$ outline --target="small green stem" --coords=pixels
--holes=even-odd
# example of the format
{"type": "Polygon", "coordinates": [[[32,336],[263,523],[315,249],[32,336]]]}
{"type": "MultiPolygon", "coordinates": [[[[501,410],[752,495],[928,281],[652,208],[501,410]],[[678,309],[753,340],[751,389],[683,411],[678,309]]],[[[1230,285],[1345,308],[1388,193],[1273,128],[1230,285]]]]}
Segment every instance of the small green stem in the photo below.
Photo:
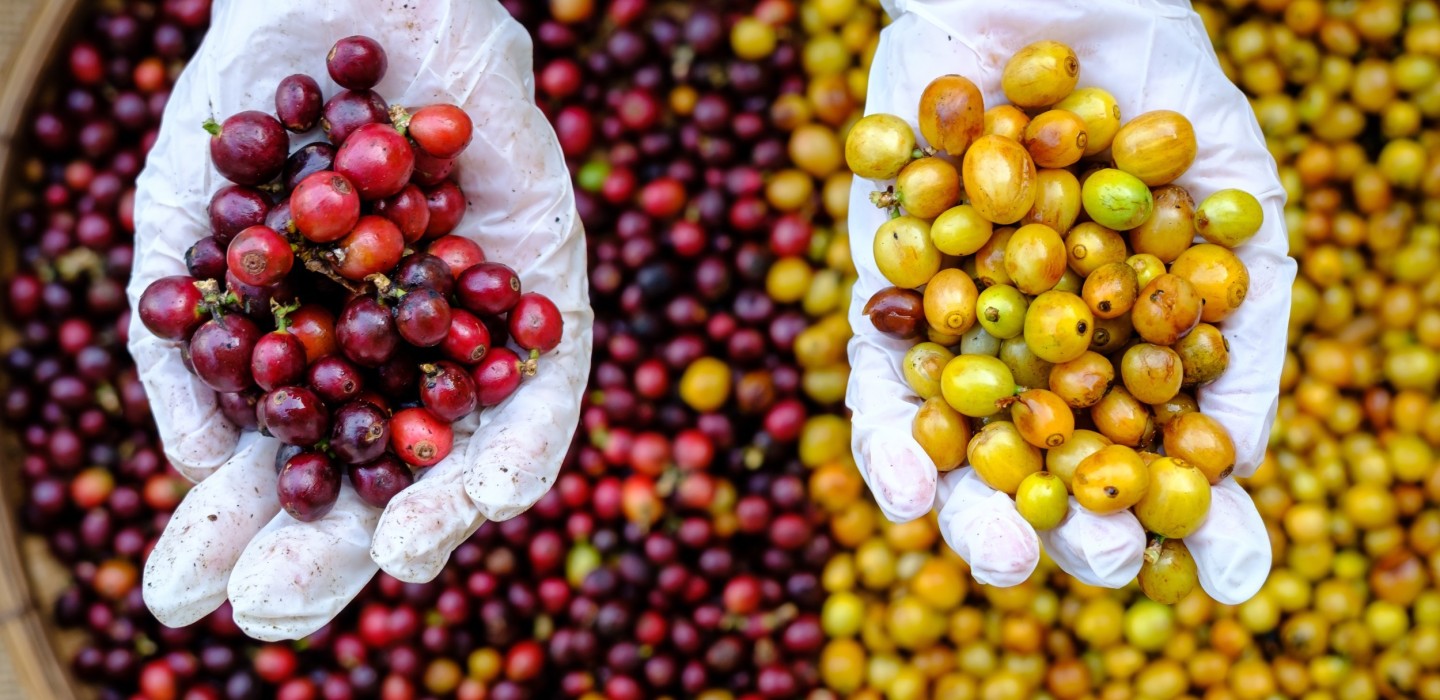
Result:
{"type": "Polygon", "coordinates": [[[212,135],[218,137],[221,133],[221,125],[212,118],[210,118],[203,122],[202,127],[205,131],[212,135]]]}

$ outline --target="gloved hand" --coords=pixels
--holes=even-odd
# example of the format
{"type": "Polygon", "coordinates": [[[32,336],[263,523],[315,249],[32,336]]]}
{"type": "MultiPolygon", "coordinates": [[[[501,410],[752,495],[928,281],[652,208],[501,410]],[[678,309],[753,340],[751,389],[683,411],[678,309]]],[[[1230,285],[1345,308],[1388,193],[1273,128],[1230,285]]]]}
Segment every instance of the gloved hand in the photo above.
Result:
{"type": "MultiPolygon", "coordinates": [[[[402,581],[427,582],[439,574],[452,551],[488,519],[503,520],[525,511],[552,486],[576,424],[590,360],[592,315],[588,302],[585,243],[568,174],[555,134],[535,104],[530,36],[495,0],[438,0],[405,4],[356,0],[215,0],[211,32],[175,86],[136,195],[136,269],[128,290],[132,308],[152,279],[186,273],[183,255],[196,240],[209,234],[206,207],[214,191],[227,184],[210,163],[204,121],[251,109],[273,111],[275,85],[298,71],[318,79],[327,98],[339,91],[326,72],[325,57],[336,39],[359,34],[374,38],[388,51],[389,71],[375,90],[389,102],[413,109],[441,101],[461,105],[475,121],[475,139],[457,162],[456,176],[470,206],[456,233],[475,239],[492,259],[515,267],[526,288],[550,297],[563,314],[564,338],[509,400],[456,423],[453,452],[380,510],[364,505],[347,485],[333,511],[315,523],[300,523],[281,511],[276,497],[275,439],[238,431],[219,411],[215,394],[183,367],[178,344],[158,339],[132,316],[129,344],[151,402],[168,459],[196,485],[177,510],[144,567],[144,599],[159,621],[172,626],[191,624],[230,599],[237,624],[250,636],[267,640],[302,638],[332,619],[381,568],[402,581]]],[[[292,150],[323,135],[292,135],[292,150]]]]}
{"type": "MultiPolygon", "coordinates": [[[[882,32],[870,74],[867,113],[893,113],[916,127],[919,98],[926,84],[942,74],[959,74],[972,80],[983,92],[986,108],[1008,102],[1000,89],[1000,76],[1008,57],[1032,42],[1051,38],[1074,48],[1081,64],[1078,87],[1098,86],[1115,95],[1124,122],[1148,110],[1171,109],[1186,115],[1194,126],[1199,151],[1195,162],[1178,181],[1198,202],[1219,189],[1238,188],[1257,196],[1264,208],[1265,224],[1255,238],[1235,251],[1251,273],[1249,295],[1237,312],[1219,326],[1231,349],[1230,371],[1198,392],[1199,408],[1228,428],[1237,448],[1236,476],[1249,476],[1262,461],[1276,410],[1295,263],[1288,258],[1283,209],[1286,196],[1248,100],[1223,74],[1200,19],[1184,0],[1016,0],[1004,3],[955,0],[881,0],[895,21],[882,32]]],[[[1012,498],[985,485],[968,466],[941,476],[910,432],[919,401],[901,376],[901,358],[912,343],[883,336],[861,312],[867,299],[889,284],[877,269],[870,241],[887,214],[869,202],[869,194],[890,184],[857,179],[852,189],[849,224],[858,276],[849,318],[855,335],[848,349],[852,367],[846,405],[853,411],[852,445],[857,464],[888,519],[907,522],[937,508],[940,531],[948,544],[969,563],[976,580],[1007,587],[1026,580],[1039,562],[1041,544],[1059,567],[1087,584],[1118,588],[1133,580],[1140,568],[1146,543],[1144,530],[1129,511],[1103,516],[1086,511],[1073,499],[1065,522],[1040,535],[1017,513],[1012,498]]],[[[1236,604],[1256,594],[1271,568],[1270,543],[1263,522],[1248,495],[1231,478],[1213,488],[1210,515],[1198,531],[1184,539],[1197,564],[1202,588],[1217,601],[1236,604]]]]}

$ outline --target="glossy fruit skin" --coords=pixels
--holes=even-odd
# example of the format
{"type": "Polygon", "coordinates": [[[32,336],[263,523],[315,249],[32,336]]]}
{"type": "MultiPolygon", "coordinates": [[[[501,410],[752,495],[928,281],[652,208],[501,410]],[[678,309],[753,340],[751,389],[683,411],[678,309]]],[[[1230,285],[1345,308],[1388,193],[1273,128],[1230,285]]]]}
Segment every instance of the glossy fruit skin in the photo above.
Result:
{"type": "Polygon", "coordinates": [[[391,449],[402,460],[413,467],[425,467],[432,466],[448,456],[452,448],[453,436],[452,427],[423,408],[411,408],[397,412],[391,419],[391,449]]]}
{"type": "Polygon", "coordinates": [[[1126,350],[1121,362],[1121,376],[1126,388],[1136,399],[1148,404],[1160,404],[1170,400],[1180,391],[1183,378],[1183,370],[1179,356],[1172,348],[1146,343],[1139,343],[1126,350]]]}
{"type": "Polygon", "coordinates": [[[351,464],[347,470],[351,482],[361,500],[374,508],[385,508],[392,498],[414,483],[413,471],[400,460],[391,454],[383,454],[373,460],[362,464],[351,464]]]}
{"type": "Polygon", "coordinates": [[[1011,371],[1018,387],[1028,388],[1033,387],[1045,387],[1048,383],[1048,378],[1054,364],[1036,355],[1021,336],[1002,341],[997,356],[1011,371]]]}
{"type": "Polygon", "coordinates": [[[1183,370],[1183,386],[1192,387],[1205,385],[1219,378],[1227,370],[1230,358],[1228,342],[1216,327],[1207,323],[1200,323],[1188,334],[1177,342],[1173,347],[1180,358],[1183,370]]]}
{"type": "Polygon", "coordinates": [[[1182,540],[1167,539],[1157,546],[1153,543],[1147,551],[1137,579],[1142,592],[1153,601],[1166,605],[1174,605],[1189,595],[1199,583],[1197,567],[1191,554],[1182,540]]]}
{"type": "Polygon", "coordinates": [[[233,237],[241,231],[252,226],[264,224],[267,216],[271,209],[271,202],[265,193],[254,188],[238,185],[227,185],[216,191],[210,200],[207,210],[212,233],[222,247],[228,244],[233,237]]]}
{"type": "Polygon", "coordinates": [[[431,213],[424,192],[415,184],[407,184],[400,192],[390,197],[375,202],[373,209],[375,213],[388,219],[397,226],[407,244],[413,244],[423,237],[430,223],[431,213]]]}
{"type": "Polygon", "coordinates": [[[1043,457],[1040,450],[1026,442],[1012,423],[1002,421],[988,424],[972,438],[967,449],[967,457],[977,476],[992,488],[1013,496],[1025,478],[1043,469],[1043,457]]]}
{"type": "Polygon", "coordinates": [[[355,227],[360,217],[360,198],[353,185],[345,176],[333,171],[323,171],[312,174],[297,184],[289,199],[292,220],[300,233],[312,242],[327,243],[341,239],[355,227]]]}
{"type": "Polygon", "coordinates": [[[287,444],[305,446],[312,446],[327,436],[330,425],[330,412],[316,394],[309,389],[301,386],[287,386],[272,391],[260,401],[258,414],[261,426],[272,436],[287,444]]]}
{"type": "Polygon", "coordinates": [[[974,142],[966,152],[962,165],[962,181],[966,196],[981,215],[996,224],[1010,224],[1018,221],[1034,206],[1037,186],[1036,166],[1030,155],[1020,143],[1004,136],[986,135],[974,142]]]}
{"type": "Polygon", "coordinates": [[[1203,300],[1201,319],[1208,323],[1217,323],[1225,320],[1235,312],[1248,296],[1250,278],[1248,270],[1241,260],[1230,250],[1221,246],[1207,243],[1194,246],[1180,255],[1171,266],[1171,273],[1187,280],[1192,284],[1203,300]]]}
{"type": "Polygon", "coordinates": [[[902,362],[902,373],[908,385],[921,399],[926,400],[941,396],[941,380],[945,368],[955,355],[945,347],[933,342],[923,342],[915,345],[906,352],[902,362]]]}
{"type": "Polygon", "coordinates": [[[1007,274],[1016,288],[1029,295],[1038,295],[1053,289],[1066,271],[1066,255],[1063,241],[1055,230],[1043,224],[1027,224],[1017,229],[1006,244],[1004,262],[1007,274]]]}
{"type": "Polygon", "coordinates": [[[1014,105],[1004,104],[987,109],[984,114],[984,122],[983,135],[992,135],[1003,136],[1017,142],[1021,140],[1030,120],[1030,116],[1014,105]]]}
{"type": "Polygon", "coordinates": [[[1085,122],[1080,116],[1064,110],[1054,109],[1039,114],[1028,124],[1021,142],[1039,168],[1064,168],[1078,162],[1086,150],[1088,139],[1085,122]]]}
{"type": "Polygon", "coordinates": [[[1015,394],[1015,383],[1010,368],[998,359],[986,356],[959,355],[946,364],[941,377],[942,395],[953,408],[964,415],[977,418],[992,415],[1002,409],[996,402],[1015,394]]]}
{"type": "Polygon", "coordinates": [[[424,287],[408,291],[396,305],[394,310],[395,326],[399,334],[406,342],[418,347],[432,347],[440,344],[447,337],[452,315],[451,309],[443,294],[432,289],[424,287]]]}
{"type": "Polygon", "coordinates": [[[219,392],[238,392],[249,388],[253,383],[250,367],[250,359],[255,345],[261,335],[258,328],[250,319],[238,314],[229,314],[217,319],[213,319],[200,326],[191,337],[189,346],[191,359],[198,377],[209,387],[219,392]]]}
{"type": "Polygon", "coordinates": [[[848,133],[845,144],[845,156],[848,167],[859,177],[875,180],[888,180],[894,178],[910,160],[916,145],[914,133],[908,123],[893,115],[876,113],[862,118],[848,133]]]}
{"type": "Polygon", "coordinates": [[[337,261],[333,265],[336,273],[347,279],[358,282],[373,274],[381,274],[394,268],[402,257],[405,245],[403,237],[398,228],[388,220],[374,215],[361,216],[355,227],[338,242],[334,253],[337,261]]]}
{"type": "Polygon", "coordinates": [[[1048,291],[1035,298],[1027,309],[1024,326],[1024,340],[1033,353],[1046,361],[1054,363],[1067,362],[1081,356],[1089,347],[1095,324],[1093,315],[1086,304],[1076,295],[1066,292],[1048,291]]]}
{"type": "Polygon", "coordinates": [[[420,381],[420,398],[425,407],[438,418],[452,422],[457,421],[473,412],[478,405],[475,385],[468,373],[461,366],[448,362],[438,362],[431,366],[422,367],[423,375],[420,381]]]}
{"type": "Polygon", "coordinates": [[[313,142],[303,146],[290,155],[287,161],[282,180],[286,189],[292,192],[300,182],[314,173],[333,170],[335,150],[334,146],[325,142],[313,142]]]}
{"type": "Polygon", "coordinates": [[[1114,319],[1128,313],[1133,307],[1139,292],[1138,283],[1134,269],[1122,262],[1113,262],[1102,266],[1090,274],[1085,280],[1081,296],[1098,319],[1114,319]]]}
{"type": "Polygon", "coordinates": [[[1182,414],[1164,424],[1164,444],[1167,455],[1182,460],[1200,470],[1212,485],[1217,484],[1230,475],[1235,465],[1235,447],[1229,432],[1212,417],[1198,412],[1182,414]]]}
{"type": "Polygon", "coordinates": [[[227,270],[243,283],[263,287],[273,285],[289,274],[294,262],[294,254],[288,241],[274,230],[264,226],[253,226],[242,231],[232,240],[227,248],[227,270]]]}
{"type": "Polygon", "coordinates": [[[1257,199],[1249,193],[1235,189],[1226,189],[1215,192],[1205,199],[1196,210],[1194,220],[1195,231],[1210,243],[1234,248],[1246,243],[1258,232],[1264,221],[1264,211],[1257,199]]]}
{"type": "Polygon", "coordinates": [[[1112,156],[1118,168],[1135,176],[1151,188],[1168,184],[1184,173],[1195,160],[1197,146],[1193,127],[1185,116],[1171,110],[1156,110],[1139,115],[1120,128],[1112,143],[1112,156]]]}
{"type": "Polygon", "coordinates": [[[319,122],[323,106],[323,97],[319,85],[312,77],[302,74],[294,74],[282,79],[277,88],[275,98],[276,114],[284,127],[293,133],[302,133],[313,129],[319,122]]]}
{"type": "Polygon", "coordinates": [[[338,348],[335,332],[335,317],[328,309],[318,304],[304,304],[287,316],[289,323],[288,332],[297,336],[305,347],[307,362],[313,364],[322,358],[335,352],[338,348]]]}
{"type": "Polygon", "coordinates": [[[260,395],[254,392],[235,393],[225,392],[217,394],[218,403],[223,415],[238,428],[242,430],[253,431],[258,430],[257,408],[260,395]]]}
{"type": "Polygon", "coordinates": [[[1145,464],[1134,450],[1122,445],[1112,445],[1102,449],[1081,461],[1075,472],[1072,484],[1075,497],[1082,506],[1098,514],[1114,513],[1135,505],[1145,494],[1148,483],[1148,475],[1145,464]]]}
{"type": "Polygon", "coordinates": [[[900,288],[916,289],[923,285],[940,270],[941,257],[930,238],[930,225],[923,220],[910,216],[901,216],[887,221],[877,230],[873,244],[875,258],[878,269],[890,283],[900,288]]]}
{"type": "Polygon", "coordinates": [[[390,428],[386,414],[374,405],[360,401],[353,401],[340,406],[334,413],[329,436],[329,447],[341,463],[353,465],[377,460],[389,446],[390,428]]]}
{"type": "Polygon", "coordinates": [[[341,485],[340,473],[326,456],[317,452],[302,452],[288,459],[281,470],[277,483],[277,491],[282,508],[292,517],[302,522],[313,522],[320,519],[330,512],[338,498],[341,485]]]}
{"type": "Polygon", "coordinates": [[[473,137],[473,122],[465,111],[457,106],[450,104],[438,104],[421,108],[412,114],[406,132],[415,142],[417,146],[434,158],[452,159],[458,156],[470,143],[473,137]]]}
{"type": "Polygon", "coordinates": [[[939,271],[927,284],[923,297],[923,304],[926,320],[931,328],[951,335],[962,335],[975,323],[978,292],[973,281],[967,273],[954,268],[939,271]]]}
{"type": "Polygon", "coordinates": [[[1175,274],[1162,274],[1143,287],[1131,313],[1132,320],[1136,333],[1150,343],[1167,346],[1173,344],[1192,329],[1201,320],[1203,299],[1188,280],[1175,274]]]}
{"type": "Polygon", "coordinates": [[[306,366],[304,346],[296,336],[282,331],[264,334],[257,342],[252,353],[251,370],[255,383],[263,390],[270,391],[278,387],[297,383],[304,377],[306,366]]]}
{"type": "Polygon", "coordinates": [[[1049,376],[1049,388],[1072,408],[1087,408],[1099,402],[1114,383],[1116,377],[1113,363],[1105,357],[1095,352],[1087,351],[1075,359],[1054,365],[1049,376]]]}
{"type": "Polygon", "coordinates": [[[962,204],[950,208],[938,216],[931,226],[931,236],[935,246],[944,254],[958,256],[970,255],[979,250],[989,240],[993,233],[993,224],[982,216],[974,207],[968,204],[962,204]]]}
{"type": "Polygon", "coordinates": [[[1072,435],[1071,439],[1058,447],[1049,449],[1045,456],[1045,466],[1048,472],[1058,476],[1067,488],[1072,488],[1073,476],[1080,463],[1086,458],[1103,448],[1115,443],[1099,433],[1090,430],[1078,429],[1072,435]]]}
{"type": "Polygon", "coordinates": [[[868,317],[875,328],[884,334],[903,339],[917,338],[927,330],[922,294],[911,289],[904,289],[897,287],[888,287],[878,292],[869,299],[863,309],[863,314],[868,317]]]}
{"type": "Polygon", "coordinates": [[[508,315],[509,330],[512,341],[526,350],[537,350],[542,353],[548,353],[560,344],[563,333],[563,320],[557,307],[548,297],[534,292],[529,292],[522,295],[508,315]]]}
{"type": "Polygon", "coordinates": [[[335,170],[349,179],[362,200],[370,201],[394,196],[406,187],[415,167],[414,155],[408,143],[394,128],[386,124],[366,124],[353,131],[340,146],[335,158],[335,170]]]}
{"type": "Polygon", "coordinates": [[[203,304],[203,295],[195,286],[195,279],[187,276],[170,276],[158,279],[147,286],[139,301],[139,316],[145,327],[152,333],[165,340],[182,341],[191,337],[207,318],[203,304]]]}
{"type": "Polygon", "coordinates": [[[968,147],[984,134],[984,101],[979,89],[971,80],[959,75],[950,74],[937,77],[928,84],[922,93],[919,105],[918,124],[922,136],[931,147],[957,157],[964,153],[968,147]]]}
{"type": "Polygon", "coordinates": [[[330,142],[337,146],[343,145],[351,134],[360,127],[367,124],[390,124],[391,120],[386,102],[377,94],[369,90],[347,90],[336,94],[324,106],[321,126],[330,142]]]}
{"type": "Polygon", "coordinates": [[[1074,413],[1058,395],[1046,389],[1030,389],[1019,394],[1010,408],[1012,420],[1022,437],[1032,445],[1041,448],[1055,448],[1067,442],[1073,434],[1075,426],[1074,413]]]}
{"type": "Polygon", "coordinates": [[[443,260],[449,267],[453,277],[457,279],[467,270],[476,265],[486,262],[485,253],[479,244],[472,240],[458,235],[447,235],[431,240],[426,252],[443,260]]]}
{"type": "Polygon", "coordinates": [[[1083,222],[1073,226],[1067,233],[1065,243],[1068,264],[1071,270],[1083,277],[1087,277],[1100,267],[1111,262],[1124,262],[1126,258],[1126,246],[1124,238],[1113,230],[1092,222],[1083,222]]]}
{"type": "Polygon", "coordinates": [[[1117,231],[1125,231],[1137,227],[1151,216],[1154,204],[1152,192],[1140,179],[1122,170],[1107,168],[1096,172],[1082,182],[1082,205],[1088,216],[1098,224],[1117,231]]]}
{"type": "Polygon", "coordinates": [[[448,358],[466,365],[474,365],[484,358],[489,349],[491,338],[489,331],[482,320],[462,309],[453,309],[450,324],[445,337],[440,344],[441,351],[448,358]]]}
{"type": "Polygon", "coordinates": [[[895,188],[896,197],[909,215],[923,219],[933,219],[958,203],[960,188],[959,174],[949,162],[937,157],[926,157],[912,161],[903,168],[897,176],[895,188]]]}
{"type": "Polygon", "coordinates": [[[391,359],[397,350],[400,339],[390,312],[371,297],[356,297],[347,304],[336,323],[335,335],[341,350],[352,362],[365,367],[378,367],[391,359]]]}
{"type": "Polygon", "coordinates": [[[1154,255],[1166,264],[1172,262],[1191,246],[1194,236],[1196,210],[1193,199],[1187,190],[1174,184],[1153,189],[1153,211],[1151,217],[1129,232],[1129,240],[1135,253],[1154,255]]]}
{"type": "Polygon", "coordinates": [[[1125,259],[1125,263],[1135,271],[1139,288],[1142,290],[1158,277],[1166,273],[1166,265],[1156,256],[1151,254],[1137,253],[1125,259]]]}
{"type": "Polygon", "coordinates": [[[521,280],[513,269],[503,264],[494,262],[481,262],[463,271],[456,279],[456,294],[461,306],[474,313],[484,316],[496,316],[509,312],[520,300],[522,292],[521,280]]]}
{"type": "Polygon", "coordinates": [[[1071,48],[1059,42],[1047,40],[1042,40],[1023,47],[1008,59],[1001,75],[1001,88],[1010,102],[1023,108],[1036,108],[1049,106],[1058,102],[1073,91],[1079,75],[1080,67],[1078,59],[1071,48]]]}
{"type": "Polygon", "coordinates": [[[946,403],[942,397],[934,396],[926,400],[919,408],[912,423],[912,436],[934,463],[938,471],[945,472],[959,467],[965,460],[967,447],[971,438],[971,430],[968,421],[946,403]]]}
{"type": "Polygon", "coordinates": [[[220,125],[218,134],[212,134],[210,141],[211,162],[222,176],[238,184],[255,186],[269,182],[281,173],[289,153],[289,136],[278,120],[267,114],[254,110],[241,112],[229,117],[220,125]]]}
{"type": "Polygon", "coordinates": [[[446,181],[424,190],[427,207],[430,212],[430,220],[425,229],[424,238],[432,239],[451,233],[463,218],[467,208],[463,193],[455,183],[446,181]]]}
{"type": "Polygon", "coordinates": [[[307,371],[307,385],[326,402],[332,405],[340,405],[360,395],[366,389],[364,376],[355,365],[337,355],[326,355],[311,363],[307,371]]]}
{"type": "Polygon", "coordinates": [[[1146,406],[1132,395],[1122,386],[1115,386],[1096,404],[1090,408],[1091,419],[1099,432],[1118,444],[1134,447],[1138,447],[1147,443],[1153,438],[1155,424],[1146,406]]]}
{"type": "Polygon", "coordinates": [[[198,279],[225,279],[225,249],[220,248],[220,244],[214,236],[204,236],[200,241],[196,241],[184,254],[184,267],[191,277],[198,279]]]}
{"type": "Polygon", "coordinates": [[[424,253],[415,253],[405,256],[390,277],[392,283],[405,290],[428,288],[447,296],[455,286],[456,279],[451,275],[448,264],[437,257],[424,253]]]}
{"type": "Polygon", "coordinates": [[[503,347],[493,347],[473,369],[471,375],[475,383],[479,405],[485,407],[497,405],[513,394],[520,384],[522,377],[520,358],[510,349],[503,347]]]}
{"type": "Polygon", "coordinates": [[[1024,224],[1044,224],[1063,237],[1073,226],[1082,208],[1081,186],[1077,178],[1067,170],[1059,169],[1039,169],[1036,178],[1036,198],[1031,210],[1020,220],[1024,224]]]}
{"type": "Polygon", "coordinates": [[[326,59],[326,67],[332,79],[342,87],[352,90],[366,90],[372,88],[382,80],[388,67],[388,59],[384,48],[376,41],[368,37],[357,35],[341,39],[333,45],[326,59]]]}
{"type": "Polygon", "coordinates": [[[991,335],[1003,340],[1019,336],[1023,331],[1028,302],[1024,294],[1011,285],[992,285],[979,294],[975,304],[977,320],[991,335]]]}
{"type": "Polygon", "coordinates": [[[1168,538],[1181,539],[1193,533],[1205,521],[1211,502],[1210,486],[1204,474],[1193,466],[1170,457],[1163,457],[1148,464],[1149,483],[1142,498],[1134,506],[1136,517],[1147,530],[1168,538]]]}
{"type": "Polygon", "coordinates": [[[1087,141],[1084,156],[1093,156],[1111,147],[1114,138],[1121,126],[1121,114],[1114,96],[1099,87],[1086,87],[1074,90],[1070,95],[1054,105],[1054,109],[1069,111],[1078,115],[1084,120],[1087,134],[1087,141]]]}
{"type": "Polygon", "coordinates": [[[1060,524],[1068,514],[1069,508],[1068,494],[1065,484],[1056,476],[1048,472],[1036,472],[1026,477],[1020,484],[1016,493],[1016,508],[1020,515],[1037,530],[1042,531],[1052,529],[1060,524]]]}

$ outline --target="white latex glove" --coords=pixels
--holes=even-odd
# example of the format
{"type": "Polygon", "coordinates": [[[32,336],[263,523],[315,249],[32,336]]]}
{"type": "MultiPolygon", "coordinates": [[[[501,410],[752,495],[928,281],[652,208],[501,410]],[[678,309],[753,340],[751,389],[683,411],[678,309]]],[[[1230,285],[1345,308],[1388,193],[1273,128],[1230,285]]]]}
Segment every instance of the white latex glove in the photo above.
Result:
{"type": "MultiPolygon", "coordinates": [[[[1218,189],[1239,188],[1256,195],[1265,209],[1265,225],[1256,237],[1236,251],[1252,275],[1248,299],[1220,328],[1231,346],[1231,369],[1198,393],[1200,408],[1228,428],[1237,446],[1236,476],[1251,475],[1262,460],[1276,410],[1295,263],[1288,258],[1283,211],[1286,196],[1247,98],[1223,75],[1199,17],[1181,0],[1012,0],[1004,3],[963,0],[881,0],[894,20],[882,33],[870,74],[867,113],[892,113],[916,127],[919,97],[928,82],[945,73],[966,76],[983,91],[986,107],[1007,103],[999,86],[1004,64],[1018,49],[1043,38],[1065,42],[1075,50],[1082,66],[1077,87],[1098,86],[1115,95],[1124,122],[1149,110],[1170,109],[1186,115],[1194,125],[1199,150],[1195,162],[1178,181],[1199,202],[1218,189]]],[[[1032,573],[1040,559],[1040,542],[1059,567],[1085,583],[1114,588],[1131,582],[1140,569],[1145,544],[1143,529],[1129,511],[1100,517],[1071,502],[1071,513],[1060,526],[1039,536],[1018,514],[1011,498],[988,487],[966,467],[938,478],[934,464],[911,436],[910,427],[919,402],[900,374],[901,358],[912,343],[883,336],[861,312],[867,299],[889,284],[877,269],[870,240],[887,215],[868,201],[870,193],[892,184],[857,179],[851,191],[849,224],[858,276],[849,318],[856,333],[848,349],[852,367],[846,405],[853,411],[853,451],[861,472],[888,518],[899,522],[914,519],[937,507],[942,536],[970,565],[977,581],[1002,586],[1017,585],[1032,573]]],[[[1251,597],[1263,584],[1271,565],[1270,543],[1262,521],[1246,492],[1229,479],[1214,488],[1210,517],[1186,542],[1198,565],[1202,588],[1219,602],[1237,603],[1251,597]]]]}
{"type": "MultiPolygon", "coordinates": [[[[515,267],[527,290],[547,294],[563,314],[564,338],[557,349],[541,357],[539,372],[505,402],[456,423],[453,452],[381,511],[363,504],[347,485],[333,511],[315,523],[299,523],[280,511],[275,493],[277,440],[239,432],[218,410],[215,394],[182,366],[178,344],[158,339],[132,316],[130,342],[169,459],[197,485],[178,508],[144,568],[144,599],[159,621],[172,626],[191,624],[230,599],[237,624],[250,636],[270,641],[305,636],[333,618],[381,568],[401,580],[424,583],[438,575],[454,549],[487,519],[504,520],[528,509],[550,488],[571,440],[590,363],[592,314],[588,302],[585,243],[565,162],[553,130],[534,103],[531,40],[496,0],[437,0],[405,4],[359,0],[215,0],[211,31],[176,85],[138,187],[135,273],[128,290],[132,308],[152,279],[186,273],[183,256],[194,241],[209,234],[206,207],[213,192],[227,184],[210,163],[204,121],[251,109],[273,111],[275,87],[285,76],[302,71],[319,81],[327,98],[339,91],[326,72],[325,57],[335,40],[357,34],[373,37],[388,51],[388,72],[376,89],[389,103],[415,108],[440,101],[461,105],[475,121],[475,138],[458,162],[456,177],[471,206],[456,232],[479,242],[489,258],[515,267]]],[[[292,135],[291,149],[324,137],[292,135]]]]}

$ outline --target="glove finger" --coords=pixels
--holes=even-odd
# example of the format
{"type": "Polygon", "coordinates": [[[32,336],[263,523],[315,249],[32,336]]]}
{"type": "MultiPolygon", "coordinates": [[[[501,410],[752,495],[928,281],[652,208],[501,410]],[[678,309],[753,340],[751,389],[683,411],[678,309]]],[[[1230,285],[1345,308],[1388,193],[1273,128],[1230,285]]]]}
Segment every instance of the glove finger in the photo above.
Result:
{"type": "Polygon", "coordinates": [[[143,597],[148,608],[163,625],[181,628],[202,618],[223,604],[231,571],[249,541],[280,509],[276,495],[276,475],[273,464],[279,442],[251,432],[243,437],[234,456],[209,477],[190,490],[173,514],[146,562],[143,575],[143,597]]]}
{"type": "Polygon", "coordinates": [[[539,358],[538,374],[525,380],[513,397],[481,412],[480,425],[465,452],[464,487],[484,518],[503,521],[527,509],[550,489],[579,420],[580,402],[591,359],[593,313],[589,307],[585,243],[565,160],[551,125],[534,103],[530,37],[521,26],[506,15],[496,22],[490,41],[489,63],[467,75],[468,84],[453,88],[475,120],[477,136],[460,161],[460,183],[472,205],[456,233],[476,239],[492,257],[515,267],[526,289],[550,297],[562,315],[564,331],[559,347],[539,358]]]}
{"type": "Polygon", "coordinates": [[[943,490],[946,498],[938,516],[939,529],[947,544],[970,565],[973,578],[980,583],[1004,587],[1017,585],[1028,579],[1038,565],[1040,557],[1040,543],[1033,528],[1019,515],[1010,497],[987,486],[973,473],[973,469],[966,467],[946,474],[942,479],[948,484],[943,490]]]}
{"type": "Polygon", "coordinates": [[[1064,520],[1055,528],[1038,534],[1052,560],[1064,571],[1085,584],[1108,588],[1120,588],[1134,580],[1142,564],[1146,540],[1145,532],[1133,514],[1127,510],[1103,515],[1088,511],[1071,496],[1069,510],[1064,520]]]}
{"type": "Polygon", "coordinates": [[[911,435],[910,428],[917,410],[918,399],[900,376],[901,341],[872,333],[856,335],[849,347],[852,370],[845,402],[852,413],[852,450],[859,470],[885,516],[895,522],[906,522],[922,516],[934,507],[938,474],[935,464],[911,435]]]}
{"type": "Polygon", "coordinates": [[[215,471],[235,452],[240,432],[220,413],[214,392],[185,368],[179,355],[179,343],[159,339],[139,319],[139,298],[151,282],[162,277],[188,274],[183,255],[194,242],[211,233],[206,208],[212,192],[223,184],[210,166],[209,158],[196,155],[208,153],[209,134],[198,126],[212,114],[211,94],[205,76],[214,70],[214,42],[207,39],[177,81],[165,109],[157,139],[138,178],[134,204],[135,230],[133,273],[126,290],[132,311],[127,346],[138,366],[167,458],[188,478],[199,481],[215,471]]]}
{"type": "Polygon", "coordinates": [[[467,462],[462,457],[475,421],[472,415],[456,424],[456,446],[452,455],[424,472],[416,483],[395,496],[380,516],[371,545],[370,556],[387,574],[406,582],[423,583],[434,579],[443,569],[454,549],[466,540],[485,521],[475,503],[465,491],[464,482],[467,462]]]}
{"type": "Polygon", "coordinates": [[[1202,588],[1216,601],[1225,604],[1239,604],[1254,596],[1264,584],[1272,565],[1271,543],[1264,522],[1247,492],[1231,478],[1213,487],[1210,510],[1206,519],[1196,531],[1183,540],[1196,563],[1202,588]]]}
{"type": "Polygon", "coordinates": [[[263,642],[303,638],[331,620],[358,594],[379,569],[369,554],[372,535],[381,511],[363,503],[346,482],[333,509],[319,520],[303,524],[281,511],[253,539],[237,561],[229,581],[228,596],[233,605],[235,623],[248,635],[263,642]]]}

